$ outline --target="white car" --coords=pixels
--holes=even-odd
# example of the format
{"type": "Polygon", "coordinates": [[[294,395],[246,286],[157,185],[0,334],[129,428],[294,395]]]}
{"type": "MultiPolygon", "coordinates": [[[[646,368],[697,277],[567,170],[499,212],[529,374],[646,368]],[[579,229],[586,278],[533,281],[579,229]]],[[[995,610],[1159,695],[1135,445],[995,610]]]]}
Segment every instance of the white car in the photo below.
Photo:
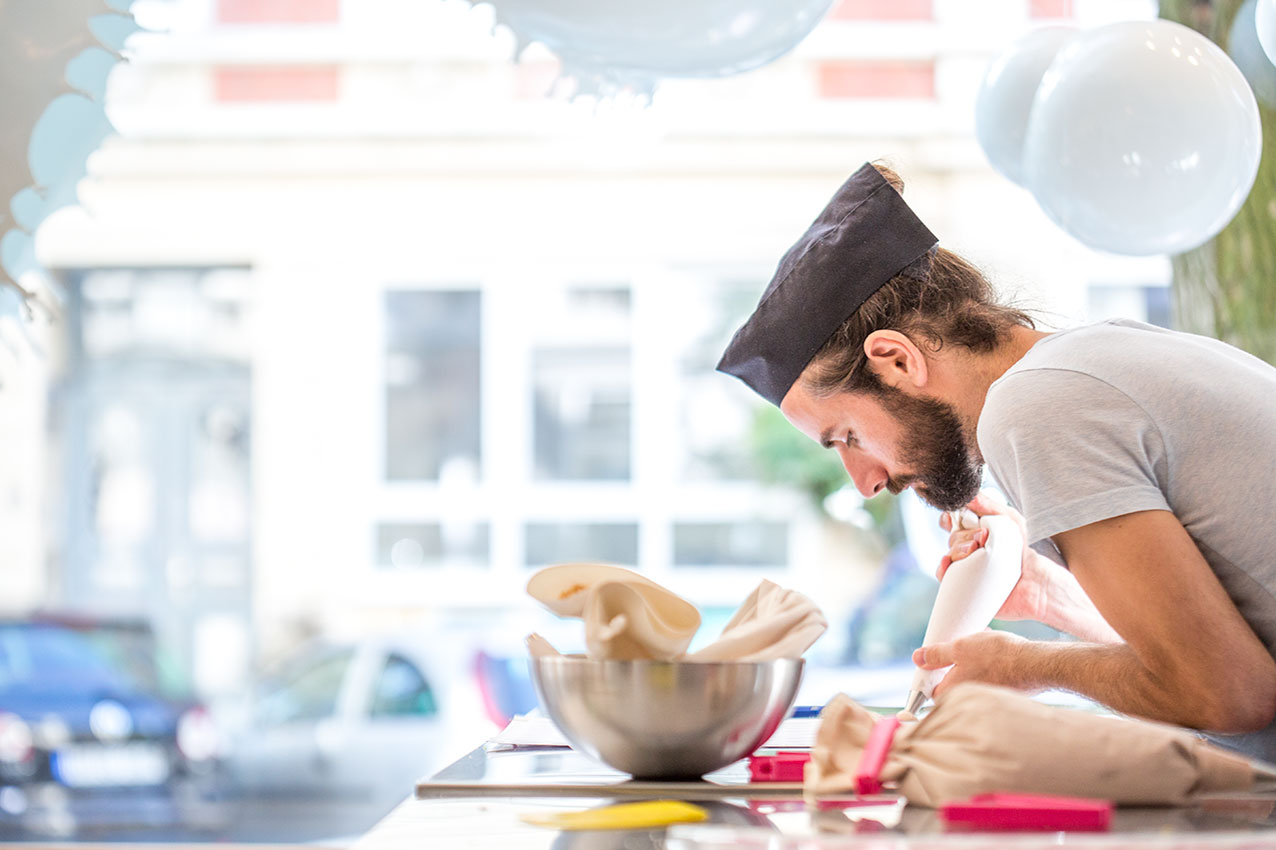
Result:
{"type": "Polygon", "coordinates": [[[348,642],[319,642],[305,647],[257,683],[250,697],[231,712],[221,713],[228,740],[226,760],[229,781],[242,810],[237,814],[243,839],[268,840],[276,836],[253,825],[256,818],[282,826],[281,818],[293,820],[289,840],[359,834],[411,793],[416,783],[480,744],[496,730],[484,713],[469,665],[471,658],[457,648],[457,641],[419,635],[401,635],[348,642]],[[293,808],[294,818],[283,814],[293,808]]]}

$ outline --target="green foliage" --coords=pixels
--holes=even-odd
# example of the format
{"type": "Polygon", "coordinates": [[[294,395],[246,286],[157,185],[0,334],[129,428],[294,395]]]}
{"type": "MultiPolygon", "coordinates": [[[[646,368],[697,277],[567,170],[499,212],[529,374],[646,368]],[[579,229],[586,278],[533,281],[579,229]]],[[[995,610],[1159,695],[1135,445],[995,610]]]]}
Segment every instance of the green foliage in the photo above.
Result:
{"type": "MultiPolygon", "coordinates": [[[[762,481],[796,488],[806,494],[817,511],[828,517],[825,501],[829,495],[846,486],[855,487],[836,452],[825,449],[793,427],[775,406],[766,405],[759,408],[752,423],[750,438],[753,467],[762,481]]],[[[883,492],[863,502],[863,507],[872,519],[874,527],[889,547],[904,540],[904,532],[897,497],[887,492],[883,492]]]]}
{"type": "Polygon", "coordinates": [[[825,449],[793,427],[776,407],[768,404],[759,408],[753,420],[750,435],[750,446],[755,468],[764,482],[782,484],[799,489],[808,495],[817,509],[822,511],[825,498],[848,482],[848,476],[835,452],[825,449]]]}

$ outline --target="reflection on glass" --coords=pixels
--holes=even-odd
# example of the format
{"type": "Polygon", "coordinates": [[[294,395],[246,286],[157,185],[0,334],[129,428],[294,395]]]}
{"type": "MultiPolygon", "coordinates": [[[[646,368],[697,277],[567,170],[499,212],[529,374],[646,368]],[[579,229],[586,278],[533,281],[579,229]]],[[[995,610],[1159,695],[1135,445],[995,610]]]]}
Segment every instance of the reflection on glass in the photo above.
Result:
{"type": "Polygon", "coordinates": [[[638,528],[636,523],[529,523],[526,528],[526,560],[529,567],[576,561],[598,561],[632,566],[638,561],[638,528]]]}
{"type": "Polygon", "coordinates": [[[196,428],[191,453],[192,479],[189,500],[189,526],[194,537],[205,542],[235,543],[246,539],[248,531],[248,497],[249,484],[248,429],[244,412],[227,405],[215,404],[205,410],[196,428]]]}
{"type": "Polygon", "coordinates": [[[674,527],[674,564],[680,566],[749,567],[782,567],[787,563],[788,549],[788,525],[782,522],[751,522],[695,523],[677,523],[674,527]]]}
{"type": "Polygon", "coordinates": [[[428,683],[418,668],[400,655],[389,655],[386,660],[382,670],[375,683],[370,713],[374,717],[403,716],[426,716],[438,713],[434,695],[428,683]]]}
{"type": "Polygon", "coordinates": [[[489,560],[489,527],[487,522],[453,521],[417,523],[385,523],[377,526],[377,566],[403,568],[452,566],[469,567],[485,567],[489,560]]]}
{"type": "Polygon", "coordinates": [[[321,719],[333,715],[346,669],[353,657],[353,650],[341,650],[310,660],[284,672],[263,695],[258,705],[257,720],[264,725],[278,725],[296,721],[321,719]]]}
{"type": "Polygon", "coordinates": [[[590,349],[540,349],[533,354],[534,411],[534,469],[537,480],[627,480],[630,475],[630,359],[628,348],[594,348],[590,349]]]}
{"type": "Polygon", "coordinates": [[[86,638],[67,629],[55,626],[41,626],[16,623],[0,627],[0,690],[26,690],[31,693],[42,687],[47,690],[53,682],[73,682],[86,686],[129,680],[126,672],[110,664],[99,650],[86,638]]]}
{"type": "Polygon", "coordinates": [[[460,465],[476,470],[480,461],[480,294],[473,290],[448,291],[389,291],[385,298],[386,339],[385,381],[386,385],[386,440],[385,475],[388,480],[439,480],[445,467],[460,465]]]}

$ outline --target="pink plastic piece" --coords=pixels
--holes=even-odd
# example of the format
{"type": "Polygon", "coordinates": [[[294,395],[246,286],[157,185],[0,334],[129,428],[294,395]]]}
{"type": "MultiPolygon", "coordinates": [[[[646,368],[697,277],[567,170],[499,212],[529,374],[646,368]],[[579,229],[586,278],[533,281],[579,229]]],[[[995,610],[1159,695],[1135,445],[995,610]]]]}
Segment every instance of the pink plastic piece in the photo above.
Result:
{"type": "Polygon", "coordinates": [[[863,752],[857,765],[855,780],[856,792],[861,795],[877,794],[883,789],[879,778],[892,744],[895,733],[901,724],[897,715],[879,719],[871,730],[863,752]]]}
{"type": "Polygon", "coordinates": [[[771,755],[754,755],[749,758],[750,777],[753,782],[803,782],[804,767],[811,757],[810,751],[781,751],[771,755]]]}
{"type": "Polygon", "coordinates": [[[940,809],[940,816],[948,825],[966,829],[1032,831],[1107,831],[1110,827],[1114,805],[1111,801],[1053,795],[997,793],[974,795],[967,800],[945,803],[940,809]]]}

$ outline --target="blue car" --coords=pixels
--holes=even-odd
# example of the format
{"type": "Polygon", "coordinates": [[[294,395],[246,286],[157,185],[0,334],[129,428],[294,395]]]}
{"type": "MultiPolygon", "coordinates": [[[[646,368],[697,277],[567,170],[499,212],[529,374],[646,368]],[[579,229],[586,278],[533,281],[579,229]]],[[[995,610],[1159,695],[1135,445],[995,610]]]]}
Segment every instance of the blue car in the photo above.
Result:
{"type": "Polygon", "coordinates": [[[137,625],[29,620],[0,621],[0,838],[110,837],[122,830],[136,834],[153,829],[215,829],[218,825],[217,783],[218,732],[200,704],[165,697],[105,648],[139,636],[137,625]]]}

